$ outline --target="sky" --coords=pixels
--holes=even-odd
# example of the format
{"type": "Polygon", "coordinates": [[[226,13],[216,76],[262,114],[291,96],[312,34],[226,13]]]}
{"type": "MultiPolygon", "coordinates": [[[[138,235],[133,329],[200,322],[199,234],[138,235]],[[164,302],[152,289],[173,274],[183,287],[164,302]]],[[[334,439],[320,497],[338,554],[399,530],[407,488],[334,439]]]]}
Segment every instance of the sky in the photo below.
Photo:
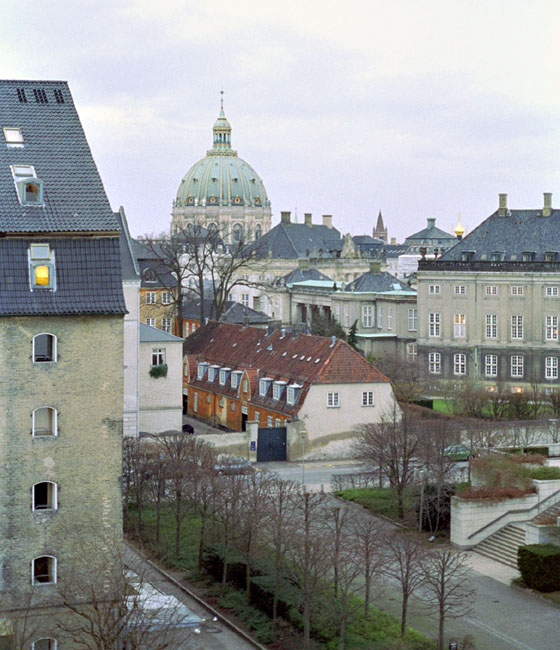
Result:
{"type": "Polygon", "coordinates": [[[560,88],[558,36],[560,25],[560,3],[556,0],[443,0],[319,0],[236,0],[26,0],[2,0],[0,8],[0,74],[2,78],[67,80],[113,209],[124,206],[133,236],[168,230],[172,203],[183,175],[212,146],[212,124],[218,115],[222,88],[226,114],[232,126],[232,146],[262,177],[273,209],[273,225],[279,221],[280,211],[290,210],[301,222],[306,211],[319,223],[323,214],[333,214],[333,225],[344,233],[370,234],[381,209],[390,236],[399,240],[425,227],[427,217],[435,217],[437,226],[451,232],[459,215],[469,232],[498,207],[498,193],[507,193],[509,208],[542,208],[543,192],[554,192],[553,205],[560,205],[560,88]]]}

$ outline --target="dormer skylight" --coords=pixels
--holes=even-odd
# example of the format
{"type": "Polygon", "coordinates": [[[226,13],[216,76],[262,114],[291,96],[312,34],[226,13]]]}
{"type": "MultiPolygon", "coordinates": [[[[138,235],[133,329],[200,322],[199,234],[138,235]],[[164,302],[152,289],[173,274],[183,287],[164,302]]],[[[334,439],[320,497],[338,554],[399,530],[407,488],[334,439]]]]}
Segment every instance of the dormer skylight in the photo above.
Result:
{"type": "Polygon", "coordinates": [[[4,127],[3,130],[5,140],[7,144],[12,145],[23,145],[23,136],[20,128],[12,127],[4,127]]]}
{"type": "Polygon", "coordinates": [[[49,243],[31,243],[28,252],[30,290],[41,289],[47,289],[56,290],[55,260],[54,253],[50,248],[49,243]]]}
{"type": "Polygon", "coordinates": [[[12,165],[11,168],[19,200],[22,205],[35,205],[41,206],[43,203],[43,181],[36,178],[34,167],[30,165],[12,165]]]}

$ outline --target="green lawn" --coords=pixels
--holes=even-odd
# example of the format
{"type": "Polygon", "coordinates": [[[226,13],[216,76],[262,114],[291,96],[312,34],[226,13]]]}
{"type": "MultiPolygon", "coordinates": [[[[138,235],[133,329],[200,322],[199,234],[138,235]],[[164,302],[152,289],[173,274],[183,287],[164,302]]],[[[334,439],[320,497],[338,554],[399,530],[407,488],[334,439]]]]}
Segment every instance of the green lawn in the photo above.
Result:
{"type": "MultiPolygon", "coordinates": [[[[391,519],[398,521],[402,521],[398,517],[397,501],[390,488],[350,488],[335,493],[336,495],[344,499],[357,503],[366,508],[373,513],[383,515],[391,519]]],[[[406,518],[406,513],[414,509],[414,498],[411,496],[410,491],[406,491],[404,497],[405,520],[406,518]]]]}

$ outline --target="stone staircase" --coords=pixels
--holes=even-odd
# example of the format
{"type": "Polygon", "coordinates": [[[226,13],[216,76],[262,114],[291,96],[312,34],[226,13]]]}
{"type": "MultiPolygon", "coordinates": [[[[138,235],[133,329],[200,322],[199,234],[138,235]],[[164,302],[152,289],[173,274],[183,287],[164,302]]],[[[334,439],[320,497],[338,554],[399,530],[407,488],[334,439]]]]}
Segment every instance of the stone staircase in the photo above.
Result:
{"type": "Polygon", "coordinates": [[[503,528],[493,534],[471,549],[475,552],[517,570],[517,551],[520,546],[526,543],[525,537],[526,537],[524,528],[512,524],[508,524],[503,528]]]}
{"type": "Polygon", "coordinates": [[[556,525],[557,518],[560,517],[560,501],[554,505],[548,508],[532,519],[531,523],[539,525],[556,525]]]}

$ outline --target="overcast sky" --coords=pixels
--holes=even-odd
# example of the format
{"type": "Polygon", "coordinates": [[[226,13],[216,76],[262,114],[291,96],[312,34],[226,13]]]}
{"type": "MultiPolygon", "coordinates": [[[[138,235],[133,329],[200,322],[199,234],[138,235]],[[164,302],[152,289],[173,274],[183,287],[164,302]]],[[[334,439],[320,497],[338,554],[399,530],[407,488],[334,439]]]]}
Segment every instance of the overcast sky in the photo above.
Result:
{"type": "Polygon", "coordinates": [[[461,212],[463,223],[470,231],[497,207],[499,191],[508,193],[511,208],[541,208],[543,191],[554,192],[553,205],[560,206],[560,89],[559,60],[560,2],[556,0],[461,1],[337,0],[235,0],[2,0],[0,11],[0,63],[3,79],[67,79],[113,208],[124,205],[133,235],[168,229],[171,205],[183,175],[211,146],[211,128],[219,109],[219,90],[224,89],[226,114],[232,126],[232,146],[261,175],[272,204],[274,225],[282,210],[312,213],[319,222],[321,213],[333,213],[336,228],[354,234],[370,233],[380,208],[391,235],[399,240],[424,227],[427,217],[435,217],[440,228],[451,230],[461,212]]]}

